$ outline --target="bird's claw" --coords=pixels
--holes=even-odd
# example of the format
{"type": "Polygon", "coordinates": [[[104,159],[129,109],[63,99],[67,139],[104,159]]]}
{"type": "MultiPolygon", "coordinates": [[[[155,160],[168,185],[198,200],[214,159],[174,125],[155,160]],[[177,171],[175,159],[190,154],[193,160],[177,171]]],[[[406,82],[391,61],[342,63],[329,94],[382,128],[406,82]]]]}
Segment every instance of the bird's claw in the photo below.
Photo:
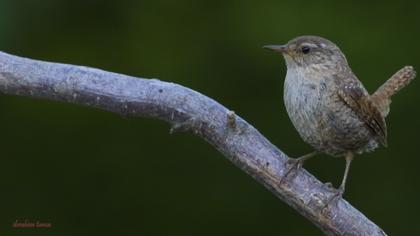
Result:
{"type": "Polygon", "coordinates": [[[287,161],[287,165],[292,165],[292,168],[296,168],[297,170],[301,168],[303,164],[303,161],[300,160],[295,158],[296,159],[289,158],[287,161]]]}
{"type": "Polygon", "coordinates": [[[299,159],[297,159],[289,158],[286,162],[287,166],[289,167],[288,169],[281,179],[279,183],[280,184],[282,184],[283,180],[287,178],[292,171],[293,170],[298,171],[302,168],[303,164],[303,161],[299,159]]]}
{"type": "Polygon", "coordinates": [[[322,212],[326,209],[333,203],[337,203],[339,199],[341,199],[343,195],[345,190],[343,186],[340,186],[340,187],[336,189],[332,187],[331,183],[326,183],[327,185],[330,184],[334,192],[333,196],[332,196],[322,208],[322,212]]]}

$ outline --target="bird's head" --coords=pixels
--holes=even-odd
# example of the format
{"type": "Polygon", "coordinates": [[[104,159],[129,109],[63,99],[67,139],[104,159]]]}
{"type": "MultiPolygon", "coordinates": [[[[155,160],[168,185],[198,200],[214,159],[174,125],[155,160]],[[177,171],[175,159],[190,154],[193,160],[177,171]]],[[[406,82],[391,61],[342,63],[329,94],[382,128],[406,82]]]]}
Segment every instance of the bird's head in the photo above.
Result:
{"type": "Polygon", "coordinates": [[[298,68],[300,67],[309,68],[307,67],[320,68],[324,67],[329,68],[334,68],[340,65],[347,65],[346,59],[344,55],[341,51],[335,44],[328,40],[318,36],[300,36],[290,40],[287,44],[281,45],[267,45],[262,48],[270,50],[281,53],[284,57],[288,68],[298,68]]]}

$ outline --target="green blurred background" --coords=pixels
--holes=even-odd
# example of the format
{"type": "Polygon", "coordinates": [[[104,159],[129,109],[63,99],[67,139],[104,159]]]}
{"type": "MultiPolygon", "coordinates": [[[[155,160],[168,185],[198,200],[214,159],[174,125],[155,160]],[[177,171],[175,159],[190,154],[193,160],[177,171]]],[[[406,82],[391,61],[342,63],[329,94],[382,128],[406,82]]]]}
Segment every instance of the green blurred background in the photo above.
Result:
{"type": "MultiPolygon", "coordinates": [[[[268,0],[256,1],[158,1],[20,0],[0,0],[0,50],[13,54],[43,60],[84,65],[140,77],[155,78],[184,85],[210,96],[236,112],[252,124],[290,156],[299,156],[312,150],[299,137],[288,118],[282,100],[285,67],[282,57],[261,49],[264,44],[283,43],[296,36],[306,34],[321,35],[337,43],[345,53],[352,68],[370,92],[403,66],[409,64],[420,70],[420,1],[410,1],[342,3],[338,1],[287,1],[268,0]]],[[[49,101],[20,97],[0,95],[1,146],[0,171],[0,235],[322,235],[318,229],[231,163],[204,141],[190,134],[169,135],[169,124],[149,119],[127,119],[100,110],[49,101]],[[14,220],[25,220],[51,222],[53,229],[13,229],[14,220]]],[[[420,129],[419,93],[420,85],[417,80],[395,97],[388,120],[389,147],[357,158],[351,170],[345,198],[391,235],[419,235],[418,219],[420,191],[418,136],[420,129]]],[[[321,180],[338,185],[343,175],[344,160],[323,156],[307,162],[306,168],[321,180]]]]}

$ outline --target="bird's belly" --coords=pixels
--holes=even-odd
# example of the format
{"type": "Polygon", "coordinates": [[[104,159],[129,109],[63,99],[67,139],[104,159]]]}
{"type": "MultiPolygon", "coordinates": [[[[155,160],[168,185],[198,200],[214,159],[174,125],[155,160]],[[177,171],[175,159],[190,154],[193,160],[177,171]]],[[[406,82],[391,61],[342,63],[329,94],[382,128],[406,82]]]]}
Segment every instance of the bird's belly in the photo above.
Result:
{"type": "Polygon", "coordinates": [[[344,104],[338,97],[329,94],[328,87],[325,83],[311,83],[307,81],[301,81],[297,80],[291,81],[286,78],[285,84],[284,99],[286,109],[291,120],[303,140],[318,150],[334,156],[339,156],[351,151],[359,153],[372,150],[377,147],[377,142],[373,139],[371,134],[364,124],[349,107],[344,104]]]}

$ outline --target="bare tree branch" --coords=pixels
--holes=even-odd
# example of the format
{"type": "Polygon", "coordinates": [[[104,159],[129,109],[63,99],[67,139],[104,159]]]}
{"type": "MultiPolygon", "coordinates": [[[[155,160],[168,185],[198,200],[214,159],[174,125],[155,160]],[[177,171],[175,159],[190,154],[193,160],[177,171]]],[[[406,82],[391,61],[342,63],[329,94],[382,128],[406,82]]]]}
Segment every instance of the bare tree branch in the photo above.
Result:
{"type": "Polygon", "coordinates": [[[172,125],[172,131],[190,131],[203,138],[241,169],[253,177],[279,198],[292,207],[322,230],[326,235],[386,235],[380,228],[342,198],[338,198],[330,202],[335,192],[303,169],[296,171],[282,178],[290,167],[286,164],[288,157],[273,145],[252,126],[216,101],[197,92],[177,84],[165,82],[154,79],[142,79],[86,67],[37,61],[14,56],[0,52],[0,92],[7,94],[44,98],[94,107],[129,116],[135,116],[156,118],[168,122],[172,125]]]}

